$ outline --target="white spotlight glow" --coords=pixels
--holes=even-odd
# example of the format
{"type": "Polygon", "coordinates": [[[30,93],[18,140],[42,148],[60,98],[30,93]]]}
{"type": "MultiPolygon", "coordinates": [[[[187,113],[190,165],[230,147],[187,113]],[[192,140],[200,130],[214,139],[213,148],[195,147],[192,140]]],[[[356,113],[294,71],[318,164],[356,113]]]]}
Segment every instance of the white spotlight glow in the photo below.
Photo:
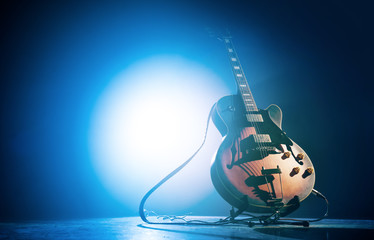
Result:
{"type": "MultiPolygon", "coordinates": [[[[99,99],[92,118],[91,137],[91,146],[93,162],[99,176],[105,185],[114,195],[130,208],[136,210],[142,196],[149,188],[191,155],[201,143],[209,110],[214,103],[227,92],[221,80],[206,68],[193,62],[174,56],[159,56],[135,63],[118,76],[107,88],[99,99]]],[[[217,130],[207,150],[198,155],[199,163],[187,168],[182,176],[175,179],[174,183],[161,190],[166,197],[159,199],[156,204],[161,204],[163,208],[175,206],[175,209],[183,209],[204,198],[213,188],[210,181],[209,172],[210,160],[220,140],[217,130]],[[167,200],[171,193],[179,197],[177,202],[173,199],[167,200]]]]}

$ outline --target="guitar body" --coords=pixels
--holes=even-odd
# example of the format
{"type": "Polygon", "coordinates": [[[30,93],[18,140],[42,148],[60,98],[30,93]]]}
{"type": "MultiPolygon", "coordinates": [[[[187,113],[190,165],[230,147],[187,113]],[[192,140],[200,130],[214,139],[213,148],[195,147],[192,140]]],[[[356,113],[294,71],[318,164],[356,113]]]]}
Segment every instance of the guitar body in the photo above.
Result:
{"type": "Polygon", "coordinates": [[[281,109],[275,105],[271,105],[266,109],[256,111],[257,116],[261,115],[262,121],[253,121],[249,120],[240,95],[230,95],[222,98],[217,102],[212,116],[213,121],[223,137],[223,141],[216,153],[211,168],[211,178],[216,189],[223,198],[231,205],[242,210],[255,213],[273,213],[276,209],[284,216],[295,210],[299,205],[312,191],[315,181],[315,175],[312,163],[303,149],[285,135],[281,128],[282,116],[281,109]]]}

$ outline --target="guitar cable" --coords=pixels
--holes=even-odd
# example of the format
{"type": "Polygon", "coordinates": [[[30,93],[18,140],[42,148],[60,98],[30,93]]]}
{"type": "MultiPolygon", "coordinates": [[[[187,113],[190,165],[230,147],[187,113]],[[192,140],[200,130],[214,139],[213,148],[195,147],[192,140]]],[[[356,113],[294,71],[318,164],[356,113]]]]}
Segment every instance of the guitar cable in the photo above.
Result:
{"type": "Polygon", "coordinates": [[[211,109],[207,120],[205,132],[202,144],[199,147],[194,154],[178,167],[170,173],[159,182],[146,193],[142,199],[139,206],[139,214],[142,220],[147,223],[153,223],[155,222],[150,222],[146,217],[144,211],[144,206],[146,201],[152,193],[168,180],[172,177],[187,165],[197,154],[201,149],[205,143],[207,137],[207,133],[209,128],[209,124],[211,116],[212,116],[213,110],[215,108],[216,104],[214,104],[211,109]]]}
{"type": "Polygon", "coordinates": [[[152,224],[184,225],[216,225],[237,224],[246,225],[251,227],[255,225],[254,221],[259,221],[263,225],[267,225],[268,223],[279,224],[304,225],[304,227],[308,227],[310,222],[316,222],[321,220],[328,216],[328,210],[329,204],[327,198],[323,194],[316,190],[312,188],[312,193],[316,196],[321,198],[325,200],[326,206],[326,210],[325,214],[321,217],[317,219],[311,220],[305,220],[289,218],[280,218],[276,217],[272,220],[271,218],[277,215],[279,211],[275,211],[275,212],[268,216],[254,216],[250,214],[245,213],[239,214],[245,216],[250,216],[250,218],[246,218],[236,219],[230,216],[220,220],[212,222],[213,221],[191,220],[186,220],[185,217],[162,215],[157,215],[156,213],[157,218],[163,218],[163,221],[167,219],[171,221],[177,220],[181,220],[183,222],[157,222],[149,221],[146,216],[144,206],[147,200],[153,192],[159,188],[163,184],[184,168],[197,154],[205,144],[209,127],[210,120],[212,116],[213,111],[216,105],[216,102],[212,107],[209,113],[206,125],[206,127],[202,143],[197,150],[193,153],[191,157],[170,173],[166,176],[149,190],[143,197],[140,203],[139,208],[139,216],[145,223],[152,224]],[[277,222],[278,220],[293,221],[293,223],[289,222],[277,222]]]}

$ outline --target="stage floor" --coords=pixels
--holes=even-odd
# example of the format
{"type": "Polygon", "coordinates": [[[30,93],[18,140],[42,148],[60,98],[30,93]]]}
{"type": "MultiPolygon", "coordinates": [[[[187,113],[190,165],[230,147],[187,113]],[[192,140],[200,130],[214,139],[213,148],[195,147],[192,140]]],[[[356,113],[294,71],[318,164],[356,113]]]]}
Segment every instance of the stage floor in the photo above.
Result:
{"type": "MultiPolygon", "coordinates": [[[[374,220],[358,220],[326,219],[319,222],[311,223],[309,227],[287,225],[265,226],[236,226],[232,225],[216,226],[194,226],[147,224],[143,222],[137,217],[127,217],[124,218],[88,219],[76,220],[27,222],[19,223],[0,223],[0,239],[120,239],[151,240],[168,239],[172,240],[187,239],[265,239],[368,239],[374,239],[374,220]]],[[[198,219],[208,221],[212,221],[220,219],[216,217],[188,217],[191,219],[198,219]]]]}

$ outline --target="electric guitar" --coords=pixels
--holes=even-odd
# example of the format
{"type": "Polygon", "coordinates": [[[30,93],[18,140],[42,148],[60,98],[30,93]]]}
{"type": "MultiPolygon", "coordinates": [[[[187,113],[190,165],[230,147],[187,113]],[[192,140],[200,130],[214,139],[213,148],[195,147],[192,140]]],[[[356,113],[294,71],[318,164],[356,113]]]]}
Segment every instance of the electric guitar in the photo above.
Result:
{"type": "Polygon", "coordinates": [[[264,110],[257,108],[230,36],[221,38],[225,44],[238,89],[238,94],[221,98],[214,106],[212,120],[223,137],[223,141],[215,154],[211,168],[211,176],[213,184],[220,195],[230,204],[238,209],[237,215],[244,211],[256,213],[271,213],[278,212],[282,217],[297,209],[300,204],[312,191],[315,181],[315,172],[311,161],[303,149],[290,139],[282,129],[282,110],[276,105],[271,105],[264,110]]]}

